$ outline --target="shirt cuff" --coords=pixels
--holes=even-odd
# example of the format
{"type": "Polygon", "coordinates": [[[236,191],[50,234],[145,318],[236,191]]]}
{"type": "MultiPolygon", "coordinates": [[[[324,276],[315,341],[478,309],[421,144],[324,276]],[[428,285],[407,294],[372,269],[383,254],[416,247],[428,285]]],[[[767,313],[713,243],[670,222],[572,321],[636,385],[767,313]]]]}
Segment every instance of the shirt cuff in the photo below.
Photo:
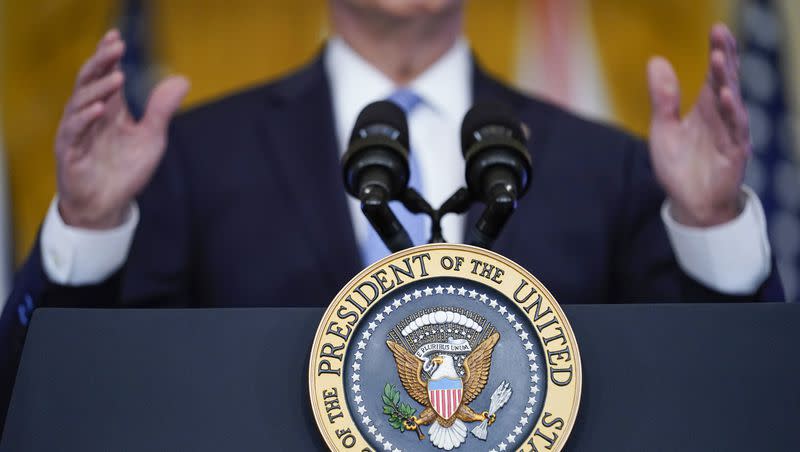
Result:
{"type": "Polygon", "coordinates": [[[96,284],[100,283],[122,267],[127,257],[139,219],[139,210],[137,204],[133,202],[123,223],[119,227],[103,230],[95,230],[72,227],[64,223],[58,210],[58,195],[52,201],[45,219],[41,235],[41,256],[45,273],[51,281],[63,285],[75,286],[96,284]]]}
{"type": "Polygon", "coordinates": [[[766,222],[762,206],[758,197],[749,187],[743,186],[744,208],[739,216],[727,223],[706,228],[686,226],[677,222],[672,216],[669,201],[665,201],[661,210],[662,219],[680,267],[690,276],[706,286],[719,292],[731,295],[748,295],[754,293],[767,278],[771,270],[771,251],[767,235],[766,222]]]}

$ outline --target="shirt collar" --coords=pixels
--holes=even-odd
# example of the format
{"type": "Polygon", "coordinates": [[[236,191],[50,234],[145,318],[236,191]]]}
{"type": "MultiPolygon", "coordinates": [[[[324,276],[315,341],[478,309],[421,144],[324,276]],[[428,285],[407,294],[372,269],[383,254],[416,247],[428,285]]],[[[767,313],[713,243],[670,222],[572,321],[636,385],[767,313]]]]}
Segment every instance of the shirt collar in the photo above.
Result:
{"type": "Polygon", "coordinates": [[[472,102],[472,65],[469,47],[466,40],[462,38],[457,41],[454,46],[430,67],[408,85],[409,87],[423,99],[425,103],[439,113],[450,119],[460,122],[472,102]]]}
{"type": "MultiPolygon", "coordinates": [[[[360,111],[371,102],[387,98],[398,88],[393,81],[360,56],[339,37],[332,37],[328,42],[323,56],[325,69],[331,84],[335,120],[341,148],[345,147],[350,132],[360,111]]],[[[426,105],[448,120],[458,124],[472,102],[472,63],[468,45],[465,39],[461,38],[438,60],[418,77],[409,83],[408,87],[418,94],[426,105]]]]}

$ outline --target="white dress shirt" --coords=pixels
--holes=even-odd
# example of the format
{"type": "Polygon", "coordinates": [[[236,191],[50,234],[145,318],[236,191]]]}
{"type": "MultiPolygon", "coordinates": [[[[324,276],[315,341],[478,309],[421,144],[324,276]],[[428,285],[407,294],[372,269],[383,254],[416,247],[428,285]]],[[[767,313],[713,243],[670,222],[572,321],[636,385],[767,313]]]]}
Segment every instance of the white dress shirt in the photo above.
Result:
{"type": "MultiPolygon", "coordinates": [[[[435,208],[463,184],[464,164],[459,141],[461,120],[472,103],[472,63],[468,44],[462,38],[435,63],[407,86],[423,99],[409,116],[410,143],[421,171],[422,194],[435,208]]],[[[663,205],[661,214],[679,265],[688,274],[705,285],[720,292],[731,294],[748,294],[756,290],[769,274],[772,265],[763,211],[757,196],[746,187],[743,191],[745,206],[741,214],[729,223],[709,228],[694,228],[679,224],[670,216],[668,202],[663,205]]],[[[67,226],[59,216],[56,196],[47,214],[41,236],[41,251],[45,271],[50,279],[60,284],[81,285],[96,283],[108,277],[124,264],[138,220],[138,209],[134,204],[125,222],[119,227],[105,231],[93,231],[67,226]]],[[[324,56],[324,66],[331,85],[333,110],[340,153],[344,152],[352,128],[361,109],[371,102],[388,98],[399,87],[350,48],[341,38],[335,37],[329,40],[324,56]]],[[[463,241],[464,217],[450,214],[443,219],[443,235],[448,242],[463,241]]],[[[361,213],[358,201],[350,198],[349,209],[358,243],[363,244],[367,234],[368,223],[361,213]]]]}

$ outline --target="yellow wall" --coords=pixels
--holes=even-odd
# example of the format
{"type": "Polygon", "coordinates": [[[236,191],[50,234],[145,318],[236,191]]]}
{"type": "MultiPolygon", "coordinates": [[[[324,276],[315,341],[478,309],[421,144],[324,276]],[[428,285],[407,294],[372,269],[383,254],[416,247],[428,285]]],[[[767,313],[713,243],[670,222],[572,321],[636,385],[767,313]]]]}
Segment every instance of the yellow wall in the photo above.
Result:
{"type": "Polygon", "coordinates": [[[677,72],[682,90],[682,106],[684,111],[694,103],[707,73],[709,31],[714,22],[721,20],[729,22],[731,1],[671,0],[667,1],[603,0],[590,2],[599,58],[603,65],[615,120],[629,129],[641,135],[646,135],[649,127],[650,109],[646,78],[646,64],[650,56],[656,54],[669,58],[677,72]]]}
{"type": "Polygon", "coordinates": [[[110,1],[103,2],[74,0],[3,0],[0,4],[0,58],[0,106],[3,122],[2,127],[8,161],[14,234],[17,262],[23,258],[34,238],[55,188],[53,138],[64,105],[70,94],[77,71],[115,15],[116,2],[110,1]]]}

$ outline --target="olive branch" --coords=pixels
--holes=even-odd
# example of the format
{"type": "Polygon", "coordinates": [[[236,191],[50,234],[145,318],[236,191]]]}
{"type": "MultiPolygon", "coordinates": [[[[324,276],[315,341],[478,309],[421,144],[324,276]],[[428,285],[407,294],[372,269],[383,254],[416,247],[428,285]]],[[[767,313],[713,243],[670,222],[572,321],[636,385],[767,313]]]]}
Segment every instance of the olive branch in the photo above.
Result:
{"type": "Polygon", "coordinates": [[[383,405],[383,413],[389,417],[388,422],[394,428],[402,432],[409,429],[406,422],[407,421],[415,426],[413,422],[412,417],[416,414],[416,410],[411,406],[404,402],[400,402],[400,391],[392,384],[386,383],[382,396],[383,405]]]}

